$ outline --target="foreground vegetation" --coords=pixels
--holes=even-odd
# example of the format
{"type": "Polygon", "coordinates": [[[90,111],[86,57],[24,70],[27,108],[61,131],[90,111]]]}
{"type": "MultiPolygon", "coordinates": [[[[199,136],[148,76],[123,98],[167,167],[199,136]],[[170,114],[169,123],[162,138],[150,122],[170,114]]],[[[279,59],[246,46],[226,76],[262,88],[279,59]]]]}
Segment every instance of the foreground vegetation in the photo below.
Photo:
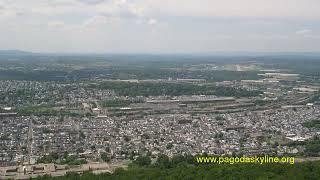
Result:
{"type": "Polygon", "coordinates": [[[285,164],[267,164],[263,165],[251,164],[237,164],[233,165],[225,164],[219,165],[215,164],[207,165],[199,165],[194,163],[191,158],[180,156],[175,157],[171,160],[165,156],[160,156],[153,165],[148,158],[143,158],[130,165],[127,170],[121,169],[117,169],[113,174],[107,173],[95,175],[90,172],[86,172],[81,176],[75,173],[70,173],[63,177],[53,177],[47,176],[36,178],[37,179],[45,180],[58,179],[73,180],[78,179],[85,180],[108,179],[112,180],[117,179],[126,179],[130,180],[135,179],[205,179],[311,179],[318,179],[320,176],[320,162],[314,162],[296,163],[295,165],[285,164]]]}

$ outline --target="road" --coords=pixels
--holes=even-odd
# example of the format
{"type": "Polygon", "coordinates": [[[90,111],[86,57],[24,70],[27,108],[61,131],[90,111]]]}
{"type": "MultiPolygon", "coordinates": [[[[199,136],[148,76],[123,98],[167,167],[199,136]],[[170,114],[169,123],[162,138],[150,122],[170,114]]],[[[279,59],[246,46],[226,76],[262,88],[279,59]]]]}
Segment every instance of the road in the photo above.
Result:
{"type": "Polygon", "coordinates": [[[29,120],[29,124],[28,139],[28,144],[27,148],[28,152],[28,156],[27,160],[29,164],[31,163],[32,149],[33,133],[33,122],[31,118],[29,120]]]}

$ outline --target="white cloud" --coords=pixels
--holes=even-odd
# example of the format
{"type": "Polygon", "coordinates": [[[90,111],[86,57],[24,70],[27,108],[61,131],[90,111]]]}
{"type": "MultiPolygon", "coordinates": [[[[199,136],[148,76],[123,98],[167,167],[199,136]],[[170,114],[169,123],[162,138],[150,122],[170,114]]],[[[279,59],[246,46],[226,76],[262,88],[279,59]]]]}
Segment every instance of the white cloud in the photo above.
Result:
{"type": "Polygon", "coordinates": [[[107,23],[108,22],[108,18],[105,16],[98,15],[86,20],[82,25],[83,28],[96,28],[103,24],[107,23]]]}
{"type": "Polygon", "coordinates": [[[318,34],[319,35],[314,34],[312,35],[306,35],[305,37],[307,38],[319,40],[320,39],[320,35],[318,34]]]}
{"type": "Polygon", "coordinates": [[[282,17],[290,17],[313,18],[320,18],[320,11],[317,10],[320,5],[320,0],[222,0],[224,1],[218,0],[161,0],[137,0],[137,4],[144,6],[148,14],[155,14],[165,16],[171,15],[172,16],[185,16],[208,17],[269,17],[273,18],[282,17]]]}
{"type": "Polygon", "coordinates": [[[97,4],[107,1],[105,0],[77,0],[77,1],[87,4],[97,4]]]}
{"type": "Polygon", "coordinates": [[[301,29],[303,30],[299,30],[295,32],[296,34],[300,35],[304,35],[308,34],[312,32],[312,30],[308,29],[301,29]]]}
{"type": "Polygon", "coordinates": [[[253,39],[264,39],[269,40],[267,39],[272,40],[279,40],[283,39],[284,40],[292,38],[294,38],[288,34],[271,33],[265,34],[267,33],[261,33],[259,34],[249,34],[245,36],[246,38],[253,39]]]}
{"type": "Polygon", "coordinates": [[[23,10],[16,8],[7,8],[6,6],[0,5],[0,18],[8,18],[17,16],[21,16],[25,14],[24,13],[23,10]]]}
{"type": "Polygon", "coordinates": [[[153,17],[160,16],[180,16],[211,17],[273,17],[271,18],[286,17],[315,18],[320,18],[320,11],[317,10],[320,5],[320,0],[240,0],[186,0],[106,0],[41,0],[12,0],[10,1],[3,1],[0,6],[17,7],[23,8],[25,11],[51,14],[72,13],[76,12],[89,13],[103,13],[128,14],[142,16],[149,16],[153,17]]]}
{"type": "Polygon", "coordinates": [[[310,39],[320,39],[320,34],[316,32],[312,31],[314,30],[306,29],[301,29],[303,30],[299,30],[295,32],[298,36],[303,38],[310,39]]]}
{"type": "Polygon", "coordinates": [[[180,0],[0,0],[0,43],[0,49],[10,43],[10,47],[23,47],[24,42],[29,42],[28,47],[35,49],[64,49],[61,45],[68,40],[70,49],[76,51],[92,49],[97,50],[109,49],[116,51],[140,51],[156,49],[160,51],[205,51],[213,48],[234,50],[241,49],[264,49],[265,47],[273,49],[281,48],[294,49],[304,49],[311,48],[316,49],[320,47],[319,36],[320,0],[314,0],[180,0]],[[45,40],[51,43],[44,44],[45,40]],[[86,30],[94,30],[94,33],[86,30]]]}
{"type": "Polygon", "coordinates": [[[148,24],[152,25],[157,24],[157,20],[153,19],[149,19],[148,24]]]}
{"type": "Polygon", "coordinates": [[[231,35],[223,34],[220,34],[212,36],[216,39],[231,39],[234,37],[231,35]]]}
{"type": "Polygon", "coordinates": [[[98,13],[105,14],[110,16],[114,16],[126,18],[134,18],[141,17],[145,16],[143,7],[131,2],[123,1],[111,1],[113,2],[108,2],[99,4],[95,6],[95,11],[98,13]]]}
{"type": "Polygon", "coordinates": [[[65,23],[61,21],[51,21],[53,22],[49,22],[48,25],[49,28],[64,28],[65,27],[65,23]]]}

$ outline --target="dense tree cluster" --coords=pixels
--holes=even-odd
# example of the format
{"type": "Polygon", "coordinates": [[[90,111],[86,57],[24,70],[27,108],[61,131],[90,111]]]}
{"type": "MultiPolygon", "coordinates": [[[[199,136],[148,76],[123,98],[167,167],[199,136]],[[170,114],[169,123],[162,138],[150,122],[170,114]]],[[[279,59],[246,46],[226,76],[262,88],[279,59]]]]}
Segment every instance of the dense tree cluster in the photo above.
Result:
{"type": "MultiPolygon", "coordinates": [[[[219,71],[203,71],[195,70],[197,71],[180,70],[176,70],[172,67],[178,67],[176,66],[168,66],[167,69],[162,69],[158,67],[163,64],[157,64],[157,66],[143,67],[144,68],[129,66],[131,67],[113,67],[104,72],[110,74],[109,79],[137,79],[141,80],[148,79],[164,79],[173,78],[184,79],[193,78],[204,79],[210,82],[226,81],[233,80],[242,80],[259,79],[258,73],[249,71],[227,71],[223,70],[219,71]]],[[[178,65],[181,66],[183,65],[178,65]]]]}
{"type": "Polygon", "coordinates": [[[295,141],[288,144],[288,145],[293,147],[296,146],[303,146],[305,149],[304,153],[300,155],[307,156],[319,156],[320,154],[320,137],[317,136],[307,141],[295,141]]]}
{"type": "Polygon", "coordinates": [[[303,127],[304,126],[308,128],[315,128],[320,129],[320,120],[314,120],[307,122],[303,123],[303,127]]]}
{"type": "Polygon", "coordinates": [[[25,107],[17,109],[18,115],[25,116],[35,115],[36,116],[79,116],[79,114],[73,113],[71,113],[67,111],[60,110],[56,110],[52,107],[42,106],[27,106],[29,107],[25,107]]]}
{"type": "Polygon", "coordinates": [[[86,164],[87,162],[87,161],[83,159],[79,159],[75,156],[71,155],[68,155],[68,153],[66,153],[62,156],[56,153],[52,153],[48,155],[46,155],[44,156],[39,159],[38,159],[37,163],[55,163],[60,164],[75,165],[86,164]]]}
{"type": "Polygon", "coordinates": [[[102,152],[100,156],[101,158],[104,162],[109,162],[110,160],[110,158],[106,152],[103,152],[103,154],[102,152]]]}
{"type": "Polygon", "coordinates": [[[128,106],[132,103],[128,100],[114,99],[115,100],[111,100],[101,101],[100,104],[102,107],[121,107],[128,106]]]}
{"type": "MultiPolygon", "coordinates": [[[[257,96],[262,93],[259,91],[249,91],[244,89],[227,87],[223,87],[211,85],[201,85],[187,84],[165,83],[139,83],[117,82],[106,82],[106,83],[99,84],[97,88],[114,90],[117,93],[122,96],[133,96],[131,97],[140,96],[155,96],[166,95],[170,96],[193,95],[211,95],[224,96],[247,97],[257,96]]],[[[94,87],[96,86],[91,86],[94,87]]]]}

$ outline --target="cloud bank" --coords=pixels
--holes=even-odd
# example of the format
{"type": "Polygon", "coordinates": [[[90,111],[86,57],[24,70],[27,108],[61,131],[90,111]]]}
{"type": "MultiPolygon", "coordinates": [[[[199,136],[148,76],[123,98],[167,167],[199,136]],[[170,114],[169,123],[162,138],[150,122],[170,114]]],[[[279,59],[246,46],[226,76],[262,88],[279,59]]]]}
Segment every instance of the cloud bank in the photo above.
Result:
{"type": "Polygon", "coordinates": [[[230,51],[319,51],[320,23],[319,0],[199,0],[40,0],[0,0],[0,49],[22,49],[36,51],[63,52],[128,52],[151,53],[197,52],[230,51]]]}

